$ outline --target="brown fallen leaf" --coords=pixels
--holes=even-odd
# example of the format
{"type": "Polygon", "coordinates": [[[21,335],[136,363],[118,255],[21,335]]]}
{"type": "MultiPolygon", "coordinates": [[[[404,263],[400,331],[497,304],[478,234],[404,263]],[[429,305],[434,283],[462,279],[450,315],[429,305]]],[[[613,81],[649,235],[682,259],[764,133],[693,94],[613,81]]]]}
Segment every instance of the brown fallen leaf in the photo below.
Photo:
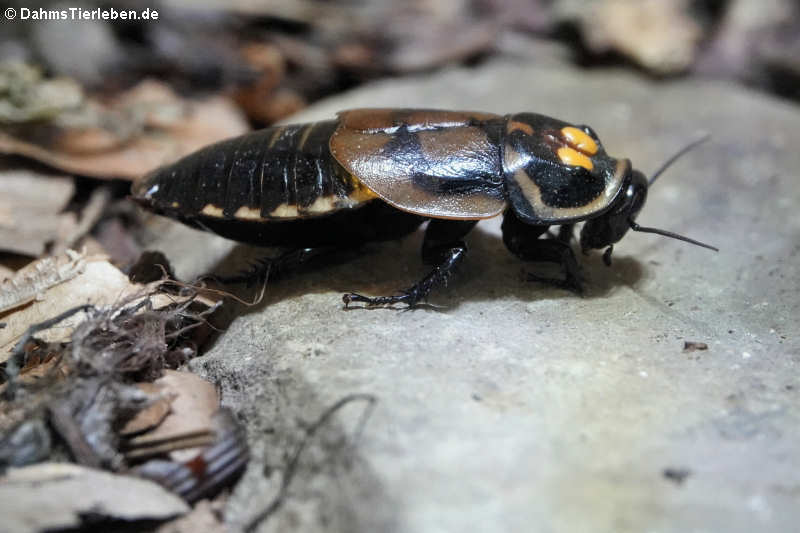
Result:
{"type": "MultiPolygon", "coordinates": [[[[52,344],[33,339],[25,343],[24,350],[25,358],[23,367],[19,370],[19,374],[14,377],[15,386],[30,388],[42,383],[49,386],[64,379],[69,375],[71,370],[68,366],[61,364],[63,360],[62,354],[63,350],[60,344],[52,344]]],[[[0,402],[0,435],[14,423],[15,417],[7,418],[7,416],[18,410],[12,404],[0,402]]],[[[44,396],[37,396],[36,400],[28,402],[26,406],[35,411],[35,406],[45,400],[44,396]]],[[[6,381],[0,384],[0,395],[6,395],[10,383],[6,381]]]]}
{"type": "Polygon", "coordinates": [[[0,249],[36,257],[42,255],[50,245],[64,240],[77,227],[77,218],[75,214],[62,212],[75,193],[74,181],[71,177],[43,174],[29,170],[0,170],[0,249]]]}
{"type": "MultiPolygon", "coordinates": [[[[16,340],[25,332],[30,325],[42,322],[68,309],[82,304],[109,305],[120,301],[140,288],[131,285],[125,275],[101,257],[85,258],[84,270],[66,281],[35,295],[28,305],[2,317],[7,326],[0,331],[0,362],[6,361],[16,340]]],[[[53,328],[40,333],[38,337],[49,342],[68,339],[73,326],[83,319],[79,314],[53,328]]]]}
{"type": "Polygon", "coordinates": [[[164,375],[153,383],[167,394],[175,397],[170,405],[170,413],[159,425],[152,430],[127,440],[124,446],[127,459],[138,459],[173,451],[171,455],[174,460],[182,460],[197,454],[197,449],[186,449],[211,444],[215,435],[212,417],[219,409],[219,397],[214,385],[194,374],[169,370],[165,370],[164,375]],[[181,454],[173,450],[182,450],[181,454]]]}
{"type": "Polygon", "coordinates": [[[613,50],[622,53],[650,71],[663,75],[685,71],[693,63],[703,30],[690,13],[689,0],[605,0],[587,4],[580,2],[575,4],[578,10],[576,14],[584,34],[587,46],[596,53],[604,53],[613,50]]]}
{"type": "Polygon", "coordinates": [[[258,77],[252,82],[237,88],[234,94],[234,98],[250,119],[266,124],[271,124],[290,115],[306,106],[305,99],[296,91],[280,86],[285,76],[286,62],[278,46],[270,44],[258,42],[248,44],[242,48],[242,56],[254,72],[258,72],[258,77]]]}
{"type": "Polygon", "coordinates": [[[189,506],[180,498],[153,482],[135,477],[111,474],[103,471],[65,463],[41,463],[23,468],[10,470],[6,476],[0,478],[0,514],[3,518],[2,530],[22,533],[79,527],[83,522],[84,517],[90,515],[126,521],[143,520],[162,520],[189,512],[189,506]]]}
{"type": "Polygon", "coordinates": [[[241,113],[231,101],[223,97],[214,97],[199,101],[182,100],[164,84],[147,80],[107,104],[93,101],[83,107],[86,115],[73,120],[53,121],[45,126],[31,127],[18,126],[7,132],[0,132],[0,152],[25,156],[68,172],[95,177],[133,179],[157,167],[170,162],[213,142],[244,133],[249,129],[241,113]]]}
{"type": "Polygon", "coordinates": [[[124,425],[119,434],[124,437],[130,437],[151,430],[159,425],[167,416],[171,410],[171,404],[174,399],[174,395],[170,395],[164,394],[164,386],[153,383],[138,383],[136,386],[141,390],[149,395],[156,396],[160,396],[151,405],[140,411],[124,425]]]}
{"type": "MultiPolygon", "coordinates": [[[[30,350],[26,350],[26,358],[25,365],[20,371],[18,383],[23,386],[29,386],[46,377],[55,381],[62,379],[68,375],[69,369],[63,365],[59,365],[61,358],[58,350],[48,349],[52,346],[46,343],[36,342],[30,342],[30,350]]],[[[4,392],[7,386],[7,382],[0,385],[0,393],[4,392]]]]}

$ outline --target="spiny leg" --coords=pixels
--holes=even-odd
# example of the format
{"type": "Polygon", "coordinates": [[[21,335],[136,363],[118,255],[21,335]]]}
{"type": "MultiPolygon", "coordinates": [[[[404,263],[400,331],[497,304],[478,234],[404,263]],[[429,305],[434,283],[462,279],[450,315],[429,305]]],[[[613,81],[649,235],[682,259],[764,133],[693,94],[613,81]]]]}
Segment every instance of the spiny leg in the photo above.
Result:
{"type": "Polygon", "coordinates": [[[461,221],[456,220],[432,219],[426,231],[422,247],[422,255],[424,263],[435,265],[432,271],[414,285],[393,296],[370,297],[355,293],[349,293],[342,296],[346,307],[351,303],[356,302],[363,303],[370,307],[392,306],[396,304],[405,304],[410,308],[426,298],[435,287],[442,284],[446,285],[447,281],[457,267],[463,260],[467,251],[467,246],[462,239],[475,225],[478,221],[472,220],[461,221]]]}
{"type": "Polygon", "coordinates": [[[538,238],[547,231],[548,226],[540,226],[524,224],[512,211],[507,210],[502,225],[503,239],[506,246],[513,254],[526,261],[551,262],[560,265],[564,271],[564,279],[544,277],[529,273],[527,277],[528,281],[536,281],[581,294],[583,290],[580,275],[580,268],[570,243],[572,236],[572,225],[566,225],[562,226],[557,237],[542,239],[538,238]]]}

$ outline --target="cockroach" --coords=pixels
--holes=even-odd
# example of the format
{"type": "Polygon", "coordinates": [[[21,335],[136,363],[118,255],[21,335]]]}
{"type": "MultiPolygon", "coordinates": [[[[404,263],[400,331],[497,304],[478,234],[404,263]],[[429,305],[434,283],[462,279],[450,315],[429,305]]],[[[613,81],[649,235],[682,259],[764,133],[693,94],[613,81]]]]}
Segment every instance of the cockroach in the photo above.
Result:
{"type": "MultiPolygon", "coordinates": [[[[447,279],[468,253],[464,238],[478,221],[503,214],[502,230],[504,245],[522,260],[554,262],[564,267],[564,279],[552,279],[529,275],[530,280],[543,281],[580,292],[579,266],[570,243],[574,224],[585,220],[579,240],[582,251],[605,248],[604,261],[609,265],[613,247],[629,230],[659,234],[714,250],[713,246],[664,230],[641,226],[635,221],[646,200],[648,188],[671,162],[698,143],[692,143],[674,156],[648,180],[629,160],[609,157],[595,132],[589,126],[578,126],[536,113],[521,113],[502,116],[490,113],[423,109],[356,109],[340,112],[335,120],[267,128],[209,146],[138,179],[132,189],[133,200],[153,211],[234,240],[264,246],[281,246],[294,250],[291,261],[313,256],[317,251],[401,238],[429,220],[422,246],[422,259],[435,268],[415,285],[392,296],[371,297],[353,293],[343,295],[344,303],[360,302],[372,307],[403,304],[413,307],[447,279]],[[549,236],[548,227],[561,226],[558,236],[549,236]]],[[[280,258],[271,266],[280,269],[280,258]]]]}

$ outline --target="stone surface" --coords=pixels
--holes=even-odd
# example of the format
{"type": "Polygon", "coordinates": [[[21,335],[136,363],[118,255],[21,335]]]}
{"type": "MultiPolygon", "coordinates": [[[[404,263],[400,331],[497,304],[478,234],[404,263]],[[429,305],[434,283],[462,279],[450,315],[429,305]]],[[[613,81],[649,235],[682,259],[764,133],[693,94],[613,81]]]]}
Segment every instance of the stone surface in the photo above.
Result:
{"type": "MultiPolygon", "coordinates": [[[[800,344],[798,340],[800,232],[797,133],[800,114],[792,105],[726,84],[700,81],[652,82],[618,71],[581,71],[492,62],[478,68],[374,85],[323,102],[305,112],[297,121],[321,119],[347,107],[410,105],[503,112],[537,111],[594,127],[611,154],[628,157],[647,174],[701,130],[713,133],[712,140],[682,159],[654,187],[638,221],[714,243],[719,254],[655,235],[628,235],[615,249],[614,266],[606,268],[597,254],[581,258],[588,284],[585,298],[523,281],[521,272],[532,269],[506,252],[499,237],[499,220],[484,221],[469,235],[470,257],[451,286],[430,298],[437,307],[405,312],[386,310],[341,310],[341,292],[388,294],[410,285],[426,271],[418,256],[421,232],[396,243],[369,246],[357,260],[270,284],[263,302],[240,312],[206,355],[191,363],[194,369],[222,386],[223,403],[232,406],[247,423],[255,459],[229,501],[227,519],[242,524],[275,495],[285,465],[307,426],[340,397],[355,392],[375,394],[379,401],[367,423],[357,431],[364,404],[349,404],[314,436],[304,453],[284,504],[259,530],[358,531],[787,531],[796,526],[800,507],[800,344]],[[708,343],[707,351],[682,352],[685,340],[708,343]]],[[[202,244],[193,257],[180,257],[185,275],[201,262],[202,244]]],[[[232,257],[255,253],[237,246],[232,257]]]]}

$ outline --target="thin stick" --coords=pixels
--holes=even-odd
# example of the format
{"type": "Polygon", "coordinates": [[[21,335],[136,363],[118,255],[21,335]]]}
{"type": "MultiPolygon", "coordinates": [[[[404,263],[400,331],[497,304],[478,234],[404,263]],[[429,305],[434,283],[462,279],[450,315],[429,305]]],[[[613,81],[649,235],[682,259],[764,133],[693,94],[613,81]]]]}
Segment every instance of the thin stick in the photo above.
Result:
{"type": "Polygon", "coordinates": [[[357,427],[361,429],[371,413],[377,400],[376,396],[369,394],[351,394],[342,398],[326,409],[314,423],[306,429],[306,436],[299,443],[286,467],[279,491],[267,507],[250,520],[243,528],[246,533],[251,533],[267,518],[277,510],[283,503],[287,495],[289,486],[295,474],[301,455],[314,435],[336,412],[349,403],[355,401],[364,401],[368,404],[357,427]]]}

